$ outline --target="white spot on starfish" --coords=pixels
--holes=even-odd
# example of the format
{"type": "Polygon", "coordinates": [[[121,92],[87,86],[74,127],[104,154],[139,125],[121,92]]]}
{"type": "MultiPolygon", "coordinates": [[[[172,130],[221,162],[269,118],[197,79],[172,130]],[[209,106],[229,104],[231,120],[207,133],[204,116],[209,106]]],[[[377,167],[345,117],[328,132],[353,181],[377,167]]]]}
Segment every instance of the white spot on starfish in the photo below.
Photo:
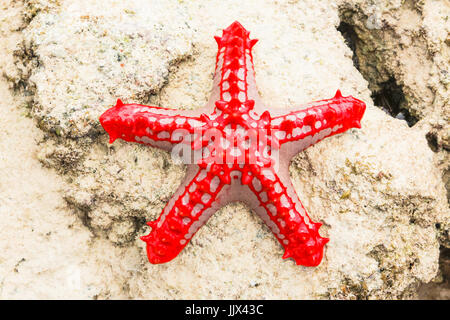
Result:
{"type": "Polygon", "coordinates": [[[223,100],[228,102],[229,101],[231,100],[231,96],[229,92],[224,92],[223,95],[223,100]]]}
{"type": "Polygon", "coordinates": [[[201,204],[196,204],[193,209],[192,214],[193,218],[194,217],[202,210],[204,206],[201,204]]]}
{"type": "Polygon", "coordinates": [[[245,70],[244,68],[240,68],[237,74],[238,77],[242,80],[244,80],[245,74],[245,70]]]}
{"type": "Polygon", "coordinates": [[[212,179],[210,188],[211,192],[215,192],[217,188],[218,187],[220,182],[220,178],[216,176],[212,179]]]}
{"type": "Polygon", "coordinates": [[[276,126],[281,124],[283,122],[283,118],[277,118],[272,121],[272,125],[276,126]]]}
{"type": "Polygon", "coordinates": [[[257,192],[261,191],[262,189],[262,185],[259,179],[255,178],[253,178],[252,183],[253,186],[257,192]]]}
{"type": "Polygon", "coordinates": [[[284,139],[286,135],[286,132],[284,131],[276,131],[275,134],[276,137],[280,139],[284,139]]]}
{"type": "Polygon", "coordinates": [[[268,198],[267,194],[266,192],[262,192],[261,191],[260,196],[262,202],[267,202],[268,198]]]}
{"type": "Polygon", "coordinates": [[[208,203],[211,198],[211,195],[207,193],[203,194],[201,198],[202,202],[206,204],[207,203],[208,203]]]}
{"type": "Polygon", "coordinates": [[[207,174],[206,170],[201,170],[197,178],[197,181],[201,181],[206,178],[207,174]]]}
{"type": "Polygon", "coordinates": [[[311,127],[309,126],[304,126],[302,129],[305,134],[311,131],[311,127]]]}
{"type": "Polygon", "coordinates": [[[161,131],[163,132],[158,133],[157,137],[161,139],[166,139],[170,138],[170,133],[166,131],[161,131]]]}
{"type": "Polygon", "coordinates": [[[275,181],[275,177],[272,171],[267,169],[266,169],[262,171],[262,173],[264,176],[266,178],[272,181],[275,181]]]}
{"type": "Polygon", "coordinates": [[[282,192],[282,190],[281,186],[279,182],[277,182],[274,187],[275,188],[275,192],[280,193],[282,192]]]}
{"type": "Polygon", "coordinates": [[[293,137],[295,137],[301,134],[302,133],[302,129],[298,127],[294,128],[292,133],[293,135],[293,137]]]}
{"type": "Polygon", "coordinates": [[[193,119],[188,119],[188,123],[193,127],[196,128],[194,127],[199,127],[203,125],[204,124],[200,121],[193,119]]]}
{"type": "Polygon", "coordinates": [[[286,195],[283,194],[280,199],[281,203],[282,206],[287,208],[288,206],[289,208],[289,202],[286,196],[286,195]]]}
{"type": "Polygon", "coordinates": [[[268,204],[267,207],[274,217],[276,215],[277,213],[276,207],[272,204],[268,204]]]}
{"type": "Polygon", "coordinates": [[[182,200],[182,204],[185,205],[188,203],[189,203],[189,194],[187,193],[183,196],[182,200]]]}
{"type": "Polygon", "coordinates": [[[165,125],[168,124],[172,123],[173,122],[173,118],[164,118],[160,120],[160,123],[165,125]]]}

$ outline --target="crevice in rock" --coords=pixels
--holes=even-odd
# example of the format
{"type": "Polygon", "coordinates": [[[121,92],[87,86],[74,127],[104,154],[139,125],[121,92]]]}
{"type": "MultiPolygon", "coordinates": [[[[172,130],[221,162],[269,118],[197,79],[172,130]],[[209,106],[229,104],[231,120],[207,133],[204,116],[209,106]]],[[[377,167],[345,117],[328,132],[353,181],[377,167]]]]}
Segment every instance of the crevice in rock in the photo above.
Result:
{"type": "Polygon", "coordinates": [[[428,132],[426,135],[426,137],[428,144],[430,148],[433,152],[438,152],[439,148],[437,137],[436,133],[432,132],[428,132]]]}
{"type": "Polygon", "coordinates": [[[418,296],[420,299],[435,300],[448,300],[450,297],[450,249],[443,246],[440,247],[439,267],[439,271],[438,275],[435,280],[429,283],[423,284],[419,287],[418,292],[418,296]]]}
{"type": "MultiPolygon", "coordinates": [[[[450,166],[448,162],[449,140],[445,120],[446,101],[445,88],[446,64],[441,62],[448,60],[441,57],[443,52],[435,42],[431,40],[434,36],[426,26],[426,12],[423,1],[406,0],[396,5],[391,6],[393,11],[388,13],[376,5],[366,1],[359,3],[352,1],[344,0],[339,4],[338,13],[341,22],[337,29],[341,32],[347,44],[353,53],[353,61],[363,77],[368,81],[375,105],[380,107],[394,117],[405,120],[411,128],[420,120],[431,125],[426,137],[430,149],[436,154],[437,164],[442,173],[442,177],[447,191],[447,199],[450,204],[450,166]],[[422,80],[413,80],[417,77],[422,80]],[[435,76],[438,81],[434,81],[435,76]]],[[[436,24],[439,18],[436,14],[436,24]]]]}
{"type": "Polygon", "coordinates": [[[450,168],[448,168],[444,170],[443,179],[447,193],[447,199],[449,206],[450,204],[450,168]]]}
{"type": "Polygon", "coordinates": [[[356,53],[356,42],[359,40],[357,35],[353,27],[349,24],[345,22],[341,21],[337,29],[342,35],[344,37],[346,45],[352,50],[353,54],[352,58],[354,66],[360,71],[360,68],[358,56],[356,53]]]}
{"type": "MultiPolygon", "coordinates": [[[[406,107],[406,99],[401,84],[400,86],[394,76],[395,75],[390,75],[389,81],[379,82],[375,79],[382,79],[379,75],[368,74],[368,69],[375,73],[381,68],[366,66],[361,69],[361,63],[376,63],[377,60],[375,56],[371,57],[370,55],[375,53],[374,51],[366,50],[363,46],[365,45],[356,32],[354,26],[342,20],[337,29],[343,36],[348,47],[352,50],[353,54],[352,60],[354,65],[362,75],[369,83],[369,88],[372,92],[372,98],[376,106],[380,107],[384,111],[393,117],[401,120],[405,120],[408,124],[411,127],[418,122],[418,119],[411,114],[406,107]],[[362,60],[360,56],[361,52],[365,52],[368,54],[362,60]]],[[[371,30],[365,30],[368,32],[371,30]]]]}
{"type": "Polygon", "coordinates": [[[388,81],[378,84],[381,89],[372,93],[372,97],[374,101],[375,105],[379,106],[382,110],[394,117],[401,120],[405,120],[408,124],[411,127],[418,122],[418,119],[411,115],[407,109],[402,107],[406,102],[402,87],[398,85],[394,77],[391,77],[388,81]]]}

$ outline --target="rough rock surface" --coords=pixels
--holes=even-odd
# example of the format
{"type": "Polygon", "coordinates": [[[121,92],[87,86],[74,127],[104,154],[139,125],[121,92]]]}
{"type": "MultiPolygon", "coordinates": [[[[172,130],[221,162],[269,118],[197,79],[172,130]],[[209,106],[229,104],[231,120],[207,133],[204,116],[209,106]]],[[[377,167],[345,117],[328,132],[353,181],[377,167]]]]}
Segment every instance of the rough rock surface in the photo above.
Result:
{"type": "MultiPolygon", "coordinates": [[[[62,195],[66,185],[61,177],[51,170],[44,168],[36,158],[44,133],[36,127],[36,122],[29,117],[25,107],[27,101],[20,94],[15,95],[9,90],[7,82],[2,78],[0,82],[0,227],[0,299],[50,299],[61,298],[74,299],[104,297],[128,298],[128,294],[123,289],[123,283],[137,270],[138,252],[134,249],[117,248],[108,241],[96,238],[67,207],[62,195]],[[132,259],[133,251],[136,258],[132,259]]],[[[1,67],[12,61],[12,50],[22,35],[13,31],[22,28],[22,6],[17,3],[8,3],[0,6],[0,47],[1,67]]]]}
{"type": "MultiPolygon", "coordinates": [[[[386,110],[395,117],[404,118],[412,125],[424,128],[430,148],[437,153],[438,162],[447,190],[447,198],[450,203],[450,87],[449,63],[450,59],[450,5],[448,1],[423,1],[401,0],[391,1],[343,0],[339,8],[341,19],[351,30],[354,47],[356,63],[363,76],[369,81],[369,88],[386,110]],[[382,91],[396,97],[389,99],[384,96],[382,91]]],[[[448,234],[448,225],[441,230],[448,234]]]]}
{"type": "MultiPolygon", "coordinates": [[[[426,137],[431,125],[416,125],[410,128],[405,121],[393,118],[373,105],[367,82],[353,64],[352,52],[337,29],[345,8],[366,8],[363,1],[342,1],[340,7],[333,1],[197,1],[124,1],[107,0],[97,5],[91,1],[55,1],[33,0],[18,3],[0,12],[0,24],[5,35],[11,33],[2,70],[18,97],[1,103],[9,117],[1,120],[5,125],[0,146],[6,160],[0,167],[2,171],[0,197],[10,199],[1,209],[8,218],[0,223],[2,232],[0,261],[5,262],[0,270],[0,297],[69,296],[92,298],[356,298],[413,298],[418,284],[431,281],[438,273],[439,243],[448,243],[448,235],[440,229],[448,224],[449,210],[437,161],[445,157],[430,150],[426,137]],[[237,19],[260,40],[254,52],[258,89],[268,108],[281,108],[332,96],[337,88],[367,102],[368,106],[361,130],[354,130],[315,145],[295,158],[291,166],[292,182],[314,220],[324,222],[323,235],[330,238],[322,264],[316,268],[298,267],[291,261],[283,261],[281,248],[265,226],[245,205],[238,203],[224,207],[201,229],[179,257],[165,265],[150,265],[146,259],[144,245],[137,237],[146,233],[145,221],[156,217],[183,177],[185,168],[172,162],[168,154],[160,150],[116,141],[111,147],[97,120],[99,115],[121,97],[126,102],[152,103],[173,108],[195,108],[206,103],[212,82],[216,45],[212,36],[237,19]],[[11,176],[10,172],[21,168],[20,157],[28,157],[36,178],[23,167],[21,176],[11,176]],[[29,199],[20,200],[20,184],[31,179],[29,199]],[[57,283],[67,281],[73,285],[74,276],[77,290],[51,288],[57,283]],[[19,233],[22,255],[18,256],[11,239],[19,233]],[[48,190],[53,201],[40,198],[48,190]],[[16,127],[10,124],[12,118],[20,118],[16,127]],[[30,117],[40,129],[23,130],[33,126],[30,117]],[[15,150],[15,141],[27,149],[15,150]],[[11,43],[17,43],[14,53],[9,50],[11,43]],[[27,139],[14,137],[19,130],[27,139]],[[49,260],[47,251],[55,254],[49,260]],[[38,242],[32,232],[38,233],[38,242]]],[[[441,96],[430,109],[430,96],[411,95],[407,106],[419,104],[420,116],[427,119],[437,113],[442,121],[446,102],[440,71],[444,63],[442,57],[428,63],[437,71],[429,75],[434,91],[441,96]]],[[[433,28],[432,13],[446,9],[443,4],[423,11],[424,18],[433,28]]],[[[403,8],[399,5],[381,11],[383,17],[403,8]]],[[[441,44],[442,36],[438,35],[428,41],[441,44]]],[[[410,52],[410,60],[419,59],[418,52],[410,52]]],[[[8,94],[2,81],[2,96],[8,94]]]]}

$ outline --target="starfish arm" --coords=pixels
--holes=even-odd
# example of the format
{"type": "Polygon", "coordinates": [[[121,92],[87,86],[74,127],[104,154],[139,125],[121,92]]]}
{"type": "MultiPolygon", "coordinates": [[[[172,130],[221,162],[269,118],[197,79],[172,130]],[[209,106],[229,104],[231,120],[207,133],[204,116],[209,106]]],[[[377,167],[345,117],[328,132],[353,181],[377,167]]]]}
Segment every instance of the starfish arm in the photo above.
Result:
{"type": "Polygon", "coordinates": [[[253,62],[252,49],[258,40],[249,38],[250,32],[245,29],[240,23],[236,21],[230,25],[227,29],[223,30],[223,35],[215,37],[218,47],[218,51],[216,59],[216,69],[214,82],[218,85],[219,92],[219,109],[232,99],[236,99],[242,102],[255,99],[257,95],[253,62]]]}
{"type": "Polygon", "coordinates": [[[297,265],[310,266],[316,266],[320,264],[323,256],[323,247],[329,240],[320,236],[318,230],[322,224],[313,222],[308,215],[305,209],[295,193],[290,181],[283,182],[280,177],[272,168],[255,167],[252,171],[253,179],[248,185],[258,199],[259,205],[256,209],[257,213],[261,216],[285,250],[284,259],[292,257],[297,265]]]}
{"type": "Polygon", "coordinates": [[[147,243],[147,254],[150,263],[155,264],[168,262],[177,256],[181,250],[185,247],[196,232],[220,206],[218,196],[220,191],[226,183],[220,175],[211,166],[198,169],[199,167],[195,165],[191,165],[188,170],[186,183],[181,185],[165,207],[157,220],[149,222],[148,225],[152,227],[150,234],[140,238],[147,243]]]}
{"type": "Polygon", "coordinates": [[[182,115],[182,111],[178,110],[135,104],[124,104],[118,99],[116,106],[112,107],[102,114],[99,120],[103,127],[110,136],[110,144],[118,138],[128,141],[152,145],[166,149],[169,149],[183,140],[188,141],[187,137],[196,135],[193,133],[197,128],[201,128],[205,123],[201,117],[186,116],[182,115]]]}
{"type": "Polygon", "coordinates": [[[275,117],[271,120],[271,129],[275,132],[273,133],[279,140],[280,145],[287,142],[298,141],[302,142],[301,150],[329,136],[341,133],[351,128],[360,128],[360,122],[366,108],[365,103],[351,96],[343,97],[338,89],[335,96],[331,99],[323,100],[311,103],[305,106],[299,107],[300,111],[295,111],[281,116],[275,117]]]}

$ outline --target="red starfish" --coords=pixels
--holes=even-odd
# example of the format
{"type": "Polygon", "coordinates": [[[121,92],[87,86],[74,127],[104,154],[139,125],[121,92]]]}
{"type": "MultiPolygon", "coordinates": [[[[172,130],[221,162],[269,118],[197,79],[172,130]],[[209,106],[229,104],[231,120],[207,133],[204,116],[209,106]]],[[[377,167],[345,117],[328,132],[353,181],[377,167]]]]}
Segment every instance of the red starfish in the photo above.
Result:
{"type": "Polygon", "coordinates": [[[262,217],[286,251],[283,258],[292,257],[298,265],[317,266],[322,260],[324,245],[329,241],[318,234],[321,223],[313,223],[297,196],[289,178],[288,166],[292,156],[326,137],[343,132],[353,127],[360,128],[360,121],[365,110],[365,103],[352,97],[343,97],[339,90],[332,99],[317,101],[298,108],[300,110],[278,115],[265,111],[257,92],[253,65],[252,48],[258,40],[249,40],[249,32],[236,21],[223,31],[223,37],[215,37],[218,47],[214,85],[210,99],[204,108],[192,112],[133,104],[123,104],[119,99],[116,105],[101,115],[100,122],[110,136],[110,144],[117,138],[172,150],[172,155],[181,154],[189,163],[186,178],[170,200],[157,220],[147,223],[152,229],[149,235],[141,237],[147,244],[148,259],[152,263],[163,263],[172,260],[187,244],[197,231],[217,209],[231,201],[245,201],[262,217]],[[209,115],[202,112],[207,112],[215,106],[213,113],[209,115]]]}

